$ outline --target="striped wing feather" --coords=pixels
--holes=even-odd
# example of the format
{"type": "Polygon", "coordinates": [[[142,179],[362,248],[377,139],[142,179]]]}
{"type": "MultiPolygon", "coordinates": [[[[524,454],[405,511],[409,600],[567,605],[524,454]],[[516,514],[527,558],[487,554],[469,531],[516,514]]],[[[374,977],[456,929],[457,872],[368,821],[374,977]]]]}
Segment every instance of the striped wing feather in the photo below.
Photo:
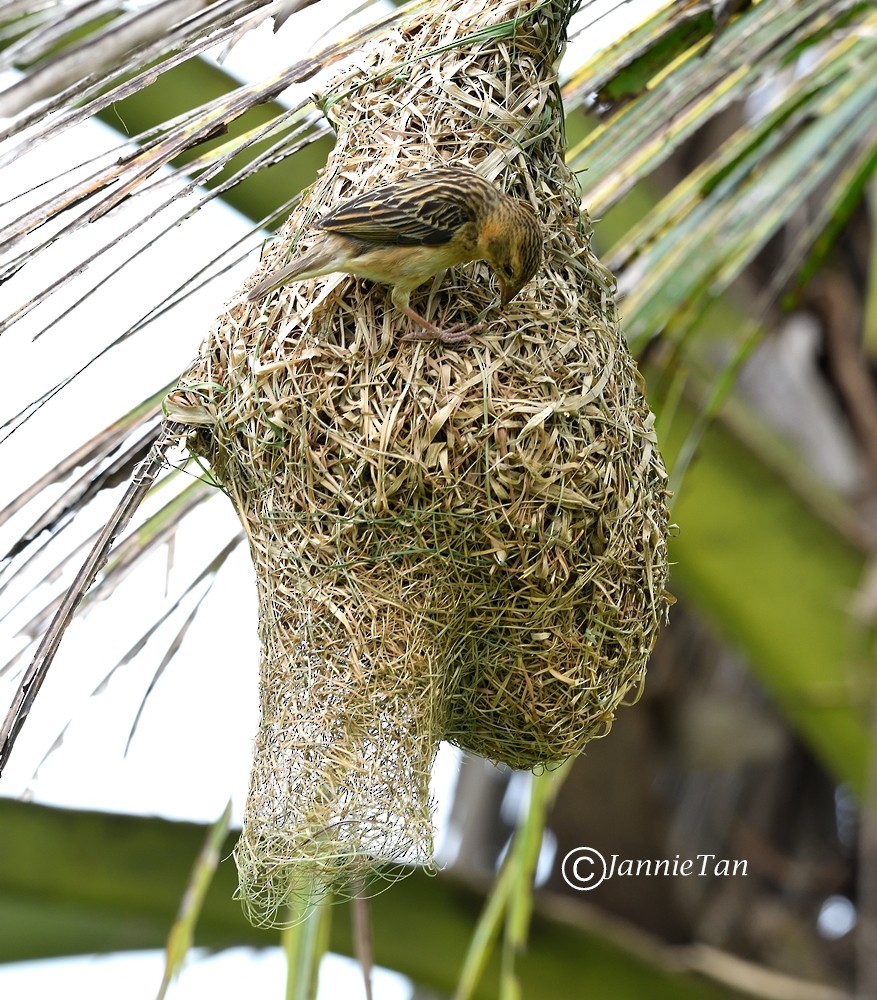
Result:
{"type": "Polygon", "coordinates": [[[443,244],[449,242],[460,227],[475,220],[479,210],[488,200],[497,198],[499,191],[472,170],[451,167],[428,170],[365,192],[342,204],[323,217],[317,225],[328,231],[374,243],[403,246],[443,244]]]}

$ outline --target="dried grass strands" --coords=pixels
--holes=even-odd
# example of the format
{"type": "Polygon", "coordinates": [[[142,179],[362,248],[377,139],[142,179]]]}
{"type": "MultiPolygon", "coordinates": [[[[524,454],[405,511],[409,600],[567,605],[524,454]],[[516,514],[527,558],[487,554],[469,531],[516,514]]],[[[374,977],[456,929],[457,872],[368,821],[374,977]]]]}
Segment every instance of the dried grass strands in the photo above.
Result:
{"type": "Polygon", "coordinates": [[[560,761],[609,729],[617,705],[638,697],[649,652],[666,612],[666,478],[639,378],[619,328],[612,277],[589,251],[590,228],[564,160],[563,117],[554,75],[572,3],[459,0],[412,17],[366,50],[321,101],[337,128],[338,141],[323,174],[284,228],[262,268],[273,268],[309,244],[308,222],[321,207],[408,171],[449,163],[466,163],[537,206],[546,228],[546,261],[538,277],[502,312],[488,310],[495,300],[484,264],[457,270],[416,293],[411,305],[447,325],[486,314],[488,328],[462,348],[402,342],[407,322],[391,307],[387,290],[343,275],[292,284],[262,305],[237,299],[221,316],[171,401],[172,416],[201,426],[191,445],[208,459],[244,523],[259,578],[262,713],[243,834],[236,853],[243,900],[252,919],[268,924],[282,919],[281,907],[295,895],[311,901],[400,857],[427,863],[431,854],[429,771],[440,738],[520,769],[560,761]]]}

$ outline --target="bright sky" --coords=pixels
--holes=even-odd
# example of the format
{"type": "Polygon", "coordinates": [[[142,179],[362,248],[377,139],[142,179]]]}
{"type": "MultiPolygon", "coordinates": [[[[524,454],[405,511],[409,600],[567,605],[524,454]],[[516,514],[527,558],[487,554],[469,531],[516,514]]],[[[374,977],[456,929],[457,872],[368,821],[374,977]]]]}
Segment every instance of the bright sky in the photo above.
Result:
{"type": "MultiPolygon", "coordinates": [[[[103,681],[155,619],[166,589],[174,594],[239,529],[236,517],[223,496],[216,496],[175,539],[171,570],[166,549],[70,628],[0,784],[0,795],[28,795],[45,803],[213,821],[232,795],[238,818],[244,801],[257,713],[258,644],[252,567],[243,545],[230,558],[170,666],[155,685],[126,756],[125,749],[132,723],[157,665],[192,604],[188,604],[154,638],[144,653],[103,681]],[[63,730],[63,747],[45,757],[63,730]]],[[[5,420],[84,357],[84,344],[99,349],[177,285],[180,262],[208,261],[217,247],[233,243],[249,226],[233,211],[215,201],[145,254],[138,265],[122,271],[70,319],[54,320],[83,293],[77,280],[0,338],[0,365],[6,375],[0,420],[5,420]],[[49,331],[33,344],[32,337],[48,325],[49,331]]],[[[258,261],[257,247],[247,261],[191,298],[173,314],[173,322],[159,322],[96,365],[0,447],[4,470],[0,508],[55,462],[189,363],[214,315],[258,261]]],[[[131,955],[0,966],[0,996],[6,997],[153,998],[162,974],[158,952],[131,955]]],[[[268,23],[244,37],[223,62],[230,73],[252,79],[269,74],[320,43],[323,26],[357,6],[357,0],[327,0],[292,17],[275,36],[268,23]]],[[[280,953],[238,949],[192,963],[170,995],[175,1000],[191,997],[281,996],[285,971],[280,953]]],[[[73,130],[3,168],[3,192],[26,191],[39,178],[57,178],[62,163],[74,166],[120,142],[116,134],[98,125],[73,130]]],[[[107,236],[87,228],[57,246],[0,288],[0,315],[5,315],[43,284],[45,273],[59,275],[107,236]]],[[[612,38],[625,22],[658,5],[655,1],[607,2],[586,5],[579,20],[593,23],[579,44],[594,50],[612,38]]],[[[23,574],[17,591],[4,593],[0,610],[0,663],[22,647],[14,632],[40,604],[27,594],[37,581],[23,574]]],[[[360,997],[359,974],[338,959],[320,997],[360,997]]],[[[376,998],[392,1000],[410,995],[400,978],[388,974],[377,981],[376,998]]],[[[6,710],[26,662],[0,679],[0,713],[6,710]]],[[[452,753],[444,754],[443,786],[451,786],[457,762],[452,753]]],[[[27,520],[21,516],[0,533],[0,551],[27,520]]],[[[120,233],[130,222],[124,206],[114,216],[120,233]]],[[[106,509],[80,531],[80,538],[101,525],[106,509]]],[[[168,220],[161,218],[144,229],[144,240],[168,220]]],[[[89,273],[102,274],[113,265],[102,259],[89,273]]],[[[15,203],[0,211],[4,220],[22,209],[15,203]]]]}

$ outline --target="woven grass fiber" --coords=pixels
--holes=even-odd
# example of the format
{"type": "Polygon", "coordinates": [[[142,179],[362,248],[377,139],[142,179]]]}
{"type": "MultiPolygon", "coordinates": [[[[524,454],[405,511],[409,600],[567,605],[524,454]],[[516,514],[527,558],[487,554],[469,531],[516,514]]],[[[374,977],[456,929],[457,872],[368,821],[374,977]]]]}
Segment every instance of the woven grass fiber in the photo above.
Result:
{"type": "Polygon", "coordinates": [[[292,284],[258,303],[236,298],[208,335],[198,359],[170,398],[173,418],[200,425],[191,439],[234,504],[246,531],[258,577],[261,644],[261,714],[244,827],[236,853],[244,908],[257,924],[282,923],[285,903],[341,891],[394,859],[429,864],[432,851],[430,768],[440,739],[517,769],[559,763],[608,731],[618,705],[636,700],[666,605],[666,477],[641,382],[618,325],[612,276],[589,250],[590,225],[564,160],[563,116],[555,73],[573,3],[524,0],[460,0],[422,10],[364,49],[320,98],[337,131],[337,144],[322,174],[266,254],[258,277],[310,246],[314,215],[367,188],[421,168],[465,163],[537,207],[545,227],[545,261],[539,275],[502,311],[486,264],[458,268],[415,292],[411,305],[444,325],[484,318],[488,327],[463,346],[403,342],[410,325],[390,304],[388,289],[343,274],[292,284]]]}

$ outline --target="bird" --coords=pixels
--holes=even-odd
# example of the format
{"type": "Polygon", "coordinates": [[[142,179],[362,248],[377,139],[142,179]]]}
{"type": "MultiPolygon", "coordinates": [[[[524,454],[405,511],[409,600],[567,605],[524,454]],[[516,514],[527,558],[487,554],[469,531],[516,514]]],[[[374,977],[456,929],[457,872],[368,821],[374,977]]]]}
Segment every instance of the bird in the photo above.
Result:
{"type": "Polygon", "coordinates": [[[497,276],[502,306],[506,305],[538,271],[542,259],[543,231],[536,211],[528,201],[511,197],[468,166],[426,168],[360,193],[327,212],[316,223],[319,234],[307,252],[269,274],[249,291],[247,301],[256,301],[290,280],[304,280],[340,271],[391,286],[391,302],[419,328],[406,335],[405,340],[438,340],[450,344],[462,343],[483,326],[459,324],[443,330],[410,307],[411,291],[441,271],[474,260],[485,260],[497,276]]]}

